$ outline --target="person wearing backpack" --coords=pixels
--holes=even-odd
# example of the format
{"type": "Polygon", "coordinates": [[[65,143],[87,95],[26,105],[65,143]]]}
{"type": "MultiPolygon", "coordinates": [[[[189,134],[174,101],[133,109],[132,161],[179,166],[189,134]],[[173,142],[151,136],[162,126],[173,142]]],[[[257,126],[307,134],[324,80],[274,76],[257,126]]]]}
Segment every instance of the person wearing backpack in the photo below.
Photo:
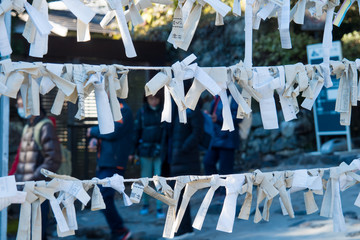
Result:
{"type": "MultiPolygon", "coordinates": [[[[54,172],[58,170],[61,164],[61,155],[60,144],[58,140],[54,126],[46,116],[45,110],[40,106],[40,116],[26,116],[22,98],[18,96],[17,103],[17,110],[20,117],[27,120],[26,124],[23,130],[21,140],[19,154],[19,161],[15,173],[16,182],[45,180],[45,176],[40,173],[41,169],[44,168],[54,172]],[[39,141],[35,141],[36,136],[34,134],[39,131],[39,141]]],[[[47,200],[41,204],[42,220],[42,240],[47,239],[46,235],[47,219],[49,211],[49,202],[47,200]]]]}

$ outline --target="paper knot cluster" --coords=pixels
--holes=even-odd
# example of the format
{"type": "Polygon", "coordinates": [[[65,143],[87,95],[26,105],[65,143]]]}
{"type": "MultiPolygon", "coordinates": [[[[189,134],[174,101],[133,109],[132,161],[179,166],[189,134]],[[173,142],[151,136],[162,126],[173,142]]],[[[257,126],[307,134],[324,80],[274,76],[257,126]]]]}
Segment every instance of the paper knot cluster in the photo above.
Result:
{"type": "MultiPolygon", "coordinates": [[[[345,222],[341,204],[341,193],[360,182],[360,177],[357,173],[360,169],[360,159],[355,159],[350,164],[342,163],[337,167],[263,172],[257,170],[251,173],[224,175],[198,176],[191,175],[168,178],[157,176],[152,178],[126,179],[119,175],[115,175],[104,179],[80,180],[69,176],[56,174],[42,168],[43,175],[52,178],[50,182],[40,181],[36,182],[30,181],[16,184],[14,176],[0,177],[0,211],[11,204],[21,204],[21,209],[17,239],[31,238],[35,240],[41,239],[41,210],[40,206],[46,199],[50,201],[50,205],[57,223],[57,232],[59,237],[73,235],[78,228],[74,203],[78,199],[85,206],[91,199],[91,211],[107,208],[97,185],[113,188],[123,196],[125,206],[129,206],[133,203],[139,203],[144,193],[169,205],[164,228],[163,237],[173,238],[178,229],[184,215],[185,210],[192,196],[199,190],[205,189],[207,192],[198,210],[192,226],[196,229],[201,230],[209,207],[215,192],[220,187],[225,187],[226,195],[218,221],[216,229],[220,231],[231,233],[236,216],[240,219],[249,220],[251,207],[254,203],[255,209],[254,224],[263,220],[270,221],[270,209],[274,198],[278,197],[283,215],[291,218],[295,217],[290,194],[303,190],[305,207],[307,215],[320,211],[320,216],[332,218],[335,232],[346,230],[345,222]],[[238,196],[245,193],[245,198],[239,213],[236,212],[236,208],[238,196]],[[324,196],[320,209],[314,199],[314,194],[324,196]],[[132,182],[130,198],[125,193],[125,182],[132,182]],[[184,190],[183,199],[177,212],[177,207],[181,190],[184,190]],[[170,187],[166,181],[176,181],[174,188],[170,187]],[[93,187],[93,192],[91,198],[86,192],[93,187]],[[22,192],[17,190],[17,185],[24,185],[22,192]],[[149,185],[153,182],[155,189],[149,185]],[[259,209],[263,204],[263,211],[259,209]]],[[[360,207],[360,193],[354,201],[354,205],[360,207]]]]}

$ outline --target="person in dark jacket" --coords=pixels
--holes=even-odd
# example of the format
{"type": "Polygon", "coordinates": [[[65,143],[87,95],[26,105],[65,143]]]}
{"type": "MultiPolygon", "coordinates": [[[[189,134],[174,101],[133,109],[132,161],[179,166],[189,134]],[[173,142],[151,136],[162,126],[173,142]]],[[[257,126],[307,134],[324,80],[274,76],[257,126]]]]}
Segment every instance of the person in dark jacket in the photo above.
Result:
{"type": "MultiPolygon", "coordinates": [[[[121,111],[123,118],[119,121],[115,122],[115,128],[113,133],[105,134],[101,134],[98,125],[88,129],[87,137],[98,139],[97,140],[97,147],[98,151],[97,158],[97,167],[96,176],[100,179],[113,176],[116,173],[120,175],[124,175],[129,155],[130,155],[132,147],[131,139],[133,135],[133,119],[131,110],[123,100],[120,100],[121,111]]],[[[111,230],[112,239],[117,240],[125,240],[129,238],[131,234],[129,230],[124,225],[123,219],[122,219],[115,206],[114,201],[115,190],[108,187],[103,187],[99,186],[107,208],[102,211],[111,230]]]]}
{"type": "MultiPolygon", "coordinates": [[[[61,155],[60,144],[58,140],[54,126],[46,116],[45,110],[40,105],[40,116],[26,116],[22,98],[19,95],[17,101],[17,110],[20,117],[27,120],[26,124],[23,131],[19,148],[19,155],[18,164],[16,168],[15,175],[16,181],[20,182],[27,181],[34,181],[45,180],[45,176],[40,173],[42,168],[55,172],[58,170],[61,164],[61,155]],[[38,135],[36,136],[36,130],[38,135]],[[35,138],[39,138],[36,141],[35,138]]],[[[42,238],[43,240],[47,239],[46,232],[48,220],[49,206],[49,201],[47,200],[41,204],[42,220],[42,238]]]]}
{"type": "MultiPolygon", "coordinates": [[[[179,117],[177,108],[174,103],[173,112],[172,123],[167,125],[167,148],[166,155],[163,155],[169,163],[170,167],[170,176],[193,175],[201,175],[201,168],[199,148],[199,144],[201,137],[203,134],[203,127],[204,121],[199,104],[194,111],[188,109],[186,110],[187,118],[187,123],[185,124],[179,122],[179,117]]],[[[186,209],[181,223],[174,239],[185,239],[193,235],[192,222],[190,212],[190,203],[186,209]]],[[[178,208],[180,207],[184,188],[179,199],[178,208]]],[[[185,90],[189,88],[191,82],[185,83],[185,90]]]]}
{"type": "MultiPolygon", "coordinates": [[[[140,158],[141,170],[141,177],[151,177],[155,175],[161,176],[161,168],[162,162],[160,156],[161,148],[161,144],[163,136],[163,129],[161,121],[162,106],[161,102],[160,95],[151,96],[151,95],[147,97],[146,96],[144,104],[139,110],[135,121],[135,127],[134,150],[140,158]]],[[[145,193],[142,198],[143,200],[143,206],[140,212],[141,215],[145,215],[149,213],[149,196],[145,193]]],[[[162,205],[161,201],[157,200],[157,218],[161,219],[165,217],[162,209],[162,205]]],[[[130,160],[134,160],[134,155],[130,155],[130,160]]]]}
{"type": "Polygon", "coordinates": [[[201,137],[203,134],[203,117],[199,107],[198,107],[193,111],[189,109],[186,110],[187,116],[187,123],[185,124],[179,122],[179,118],[177,112],[177,107],[174,112],[175,112],[174,117],[172,122],[171,139],[171,149],[170,170],[171,176],[188,175],[190,174],[197,175],[201,174],[201,168],[199,158],[200,160],[199,144],[201,137]]]}
{"type": "Polygon", "coordinates": [[[228,96],[230,104],[230,108],[234,124],[235,131],[223,131],[221,130],[223,123],[223,118],[222,114],[223,106],[222,102],[218,94],[214,99],[211,105],[211,112],[210,112],[213,123],[214,135],[212,138],[209,148],[203,160],[204,164],[205,172],[207,175],[216,174],[232,174],[234,165],[235,154],[235,150],[239,147],[240,142],[239,131],[239,123],[241,120],[236,118],[237,110],[238,106],[236,102],[232,99],[231,95],[228,96]],[[216,166],[219,161],[219,170],[216,166]]]}

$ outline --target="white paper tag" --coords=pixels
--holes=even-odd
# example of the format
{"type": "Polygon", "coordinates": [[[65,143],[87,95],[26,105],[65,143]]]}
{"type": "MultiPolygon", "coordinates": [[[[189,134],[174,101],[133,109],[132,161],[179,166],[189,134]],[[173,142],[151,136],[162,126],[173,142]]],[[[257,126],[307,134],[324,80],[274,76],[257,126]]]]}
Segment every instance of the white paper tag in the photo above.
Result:
{"type": "Polygon", "coordinates": [[[17,193],[17,191],[15,177],[16,176],[12,175],[10,176],[0,177],[0,197],[8,197],[15,196],[17,193]]]}
{"type": "Polygon", "coordinates": [[[139,203],[142,197],[144,189],[144,186],[142,184],[135,182],[132,185],[132,189],[130,197],[130,200],[134,203],[139,203]]]}
{"type": "Polygon", "coordinates": [[[83,23],[88,24],[95,15],[96,13],[89,7],[85,6],[85,4],[78,0],[62,0],[72,13],[79,19],[80,19],[83,23]]]}
{"type": "Polygon", "coordinates": [[[7,31],[4,19],[4,15],[0,15],[0,56],[6,56],[11,54],[12,53],[12,49],[11,48],[7,31]]]}
{"type": "MultiPolygon", "coordinates": [[[[174,13],[172,25],[172,29],[171,36],[174,41],[178,41],[180,42],[184,41],[184,30],[183,26],[184,24],[181,9],[178,5],[174,13]]],[[[180,3],[179,3],[177,4],[182,4],[180,3]]]]}
{"type": "Polygon", "coordinates": [[[40,12],[26,1],[25,1],[24,5],[29,15],[37,30],[40,34],[41,36],[48,35],[49,35],[53,27],[52,26],[49,22],[47,18],[40,12]]]}

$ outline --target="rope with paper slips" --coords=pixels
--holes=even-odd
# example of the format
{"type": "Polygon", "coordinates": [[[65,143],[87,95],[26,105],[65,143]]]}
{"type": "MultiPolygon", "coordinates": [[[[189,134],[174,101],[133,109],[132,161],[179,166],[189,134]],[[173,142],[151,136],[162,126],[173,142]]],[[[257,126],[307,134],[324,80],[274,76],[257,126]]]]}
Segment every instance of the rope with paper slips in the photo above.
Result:
{"type": "Polygon", "coordinates": [[[246,117],[252,112],[249,98],[253,98],[259,102],[262,122],[265,130],[278,128],[277,112],[274,97],[274,91],[278,94],[285,121],[295,120],[299,111],[298,96],[300,95],[306,99],[300,104],[303,108],[311,110],[314,103],[326,81],[327,68],[332,71],[327,72],[340,78],[336,102],[335,111],[340,113],[340,125],[350,125],[351,113],[351,106],[357,106],[357,102],[360,98],[360,89],[358,85],[358,71],[360,67],[360,58],[354,62],[346,60],[340,61],[330,61],[328,66],[321,65],[304,65],[300,63],[292,65],[265,67],[247,67],[241,62],[235,65],[227,67],[199,67],[194,61],[197,57],[192,54],[180,62],[176,62],[171,66],[148,67],[143,66],[64,64],[13,62],[9,59],[0,61],[0,94],[16,99],[19,90],[22,96],[27,115],[39,115],[39,94],[44,95],[56,86],[58,91],[51,109],[51,114],[60,115],[64,101],[69,101],[75,104],[78,100],[78,111],[75,116],[79,121],[85,117],[85,99],[94,89],[96,99],[99,127],[102,134],[113,132],[114,128],[114,122],[122,118],[120,107],[117,98],[126,99],[128,94],[128,70],[161,70],[145,86],[145,95],[155,95],[160,89],[164,87],[164,107],[160,121],[171,122],[171,98],[173,98],[178,107],[179,117],[180,122],[186,123],[186,108],[194,110],[202,92],[206,90],[213,95],[219,95],[224,106],[222,114],[224,119],[222,129],[232,131],[234,127],[226,91],[228,90],[238,105],[237,119],[246,117]],[[185,96],[183,80],[194,79],[191,87],[185,96]],[[238,91],[240,86],[243,92],[238,91]]]}
{"type": "MultiPolygon", "coordinates": [[[[66,236],[73,235],[77,229],[76,216],[74,201],[77,199],[83,203],[83,207],[91,200],[91,210],[98,210],[106,208],[97,184],[101,184],[105,187],[112,187],[122,195],[126,206],[140,202],[143,192],[163,202],[169,206],[163,234],[164,237],[172,238],[180,225],[184,212],[191,198],[198,190],[209,188],[200,207],[193,223],[194,228],[201,230],[206,214],[216,189],[222,186],[226,188],[226,196],[216,229],[225,232],[232,232],[236,211],[236,204],[239,194],[246,194],[245,199],[241,208],[238,218],[248,220],[250,215],[253,187],[257,186],[257,195],[254,222],[257,223],[262,220],[269,221],[269,211],[274,197],[279,196],[282,211],[283,215],[288,215],[292,218],[296,217],[292,207],[290,193],[307,190],[304,194],[306,213],[311,214],[319,210],[312,194],[324,195],[320,212],[321,216],[333,218],[334,224],[334,231],[345,231],[345,223],[342,211],[340,193],[360,182],[360,176],[355,173],[360,170],[360,159],[355,159],[349,165],[343,162],[337,167],[263,172],[256,170],[251,173],[204,176],[182,176],[167,178],[156,176],[152,178],[126,179],[119,175],[115,175],[104,179],[80,180],[70,176],[56,174],[44,169],[40,171],[46,176],[53,179],[49,182],[42,181],[34,182],[15,182],[14,176],[0,177],[0,186],[6,184],[6,190],[0,194],[0,210],[14,203],[22,203],[19,223],[18,237],[32,232],[34,240],[39,239],[37,234],[41,231],[41,224],[33,224],[38,220],[35,216],[40,216],[40,205],[45,199],[49,200],[57,222],[59,236],[66,236]],[[129,198],[125,193],[125,182],[132,182],[132,191],[129,198]],[[180,192],[185,189],[180,209],[176,212],[180,192]],[[166,182],[176,180],[175,187],[171,188],[166,182]],[[23,192],[17,191],[16,185],[24,185],[23,192]],[[91,199],[86,192],[94,186],[91,199]],[[31,213],[35,219],[30,229],[30,217],[31,213]],[[149,186],[150,181],[154,182],[156,190],[149,186]],[[259,207],[264,200],[264,206],[262,214],[259,207]],[[64,206],[61,212],[60,202],[64,206]],[[59,192],[58,197],[53,194],[59,192]],[[328,174],[327,180],[323,177],[328,174]]],[[[360,207],[360,193],[353,204],[360,207]]]]}
{"type": "MultiPolygon", "coordinates": [[[[290,10],[290,0],[245,0],[245,5],[245,66],[251,66],[252,52],[252,29],[258,30],[261,21],[274,17],[278,19],[279,29],[282,47],[286,49],[292,48],[290,36],[290,22],[293,21],[297,24],[303,24],[306,10],[314,17],[319,19],[326,12],[326,20],[323,39],[324,62],[328,64],[332,40],[332,24],[339,27],[349,8],[357,0],[345,0],[334,18],[334,9],[340,4],[339,0],[318,1],[310,0],[299,0],[290,10]]],[[[13,10],[18,14],[25,12],[29,15],[29,19],[26,23],[23,34],[24,38],[30,43],[30,56],[42,58],[47,53],[48,37],[51,31],[61,36],[67,36],[67,28],[53,22],[49,21],[48,11],[49,5],[46,0],[34,0],[31,5],[25,0],[3,0],[0,4],[0,56],[10,55],[12,51],[6,29],[4,18],[5,13],[13,10]]],[[[216,12],[215,26],[224,25],[223,18],[230,12],[231,8],[220,0],[198,0],[195,6],[195,0],[180,0],[174,12],[172,27],[168,40],[175,48],[180,48],[187,51],[192,40],[199,22],[203,6],[208,3],[216,12]]],[[[136,53],[129,30],[128,24],[129,20],[133,26],[143,24],[144,20],[138,11],[154,6],[153,3],[165,5],[170,5],[174,2],[167,0],[140,0],[136,2],[132,0],[106,0],[108,10],[100,24],[104,29],[115,17],[125,49],[126,56],[130,58],[136,57],[136,53]],[[124,7],[128,8],[124,12],[124,7]]],[[[89,22],[94,18],[96,13],[81,0],[62,0],[62,3],[77,17],[77,42],[84,42],[90,40],[89,22]]],[[[241,0],[234,0],[233,7],[233,15],[241,17],[241,0]]]]}

